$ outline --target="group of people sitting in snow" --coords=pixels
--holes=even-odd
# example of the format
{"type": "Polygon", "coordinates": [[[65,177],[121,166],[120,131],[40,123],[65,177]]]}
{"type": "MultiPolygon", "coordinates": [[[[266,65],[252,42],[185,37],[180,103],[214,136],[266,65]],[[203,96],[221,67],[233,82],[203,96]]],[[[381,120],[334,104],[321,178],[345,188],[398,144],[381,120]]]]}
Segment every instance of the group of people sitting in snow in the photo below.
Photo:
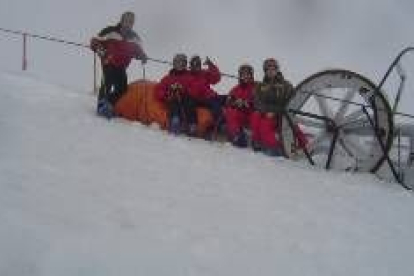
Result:
{"type": "MultiPolygon", "coordinates": [[[[266,154],[273,156],[282,156],[283,152],[280,141],[276,134],[280,126],[281,117],[289,100],[293,95],[293,86],[284,78],[277,61],[273,58],[266,59],[263,63],[264,78],[261,82],[254,82],[254,68],[248,64],[241,64],[238,70],[238,84],[233,87],[227,95],[221,95],[212,89],[211,85],[217,84],[222,77],[218,67],[207,57],[203,63],[199,56],[193,56],[188,63],[186,54],[176,54],[173,59],[172,69],[163,77],[155,89],[155,96],[159,101],[163,102],[168,110],[168,131],[174,134],[184,133],[191,136],[196,136],[197,117],[196,108],[201,107],[207,108],[211,113],[214,121],[212,129],[208,132],[209,136],[215,131],[224,130],[229,142],[238,147],[246,147],[250,144],[254,151],[262,150],[266,154]],[[251,135],[247,135],[246,129],[250,129],[251,135]]],[[[99,93],[98,100],[97,113],[106,116],[111,113],[112,108],[118,100],[127,91],[127,81],[126,68],[134,57],[145,63],[148,58],[141,46],[139,37],[132,29],[134,22],[134,13],[127,12],[122,15],[119,23],[115,26],[111,26],[104,29],[91,41],[91,48],[101,57],[103,70],[103,81],[99,93]]],[[[304,147],[306,143],[305,137],[301,131],[296,131],[299,145],[304,147]]]]}

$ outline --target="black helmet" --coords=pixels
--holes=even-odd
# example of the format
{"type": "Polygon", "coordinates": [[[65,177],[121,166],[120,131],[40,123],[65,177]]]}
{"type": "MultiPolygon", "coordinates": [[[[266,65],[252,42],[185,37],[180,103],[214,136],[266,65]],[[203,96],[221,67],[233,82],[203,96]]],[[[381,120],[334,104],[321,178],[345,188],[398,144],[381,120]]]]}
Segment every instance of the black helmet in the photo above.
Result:
{"type": "Polygon", "coordinates": [[[187,68],[187,56],[185,54],[181,53],[177,54],[176,54],[173,59],[173,68],[176,69],[182,70],[187,68]]]}
{"type": "Polygon", "coordinates": [[[265,60],[264,59],[263,66],[263,71],[266,72],[268,68],[272,67],[276,69],[278,72],[279,70],[279,65],[277,61],[273,58],[269,58],[265,60]]]}
{"type": "Polygon", "coordinates": [[[240,77],[242,73],[246,72],[252,77],[253,77],[254,71],[253,67],[251,65],[247,64],[242,64],[241,66],[240,64],[238,71],[239,77],[240,77]]]}
{"type": "Polygon", "coordinates": [[[193,55],[195,56],[191,57],[190,62],[190,67],[192,70],[197,69],[195,70],[200,69],[201,69],[201,60],[200,56],[197,55],[193,55]]]}

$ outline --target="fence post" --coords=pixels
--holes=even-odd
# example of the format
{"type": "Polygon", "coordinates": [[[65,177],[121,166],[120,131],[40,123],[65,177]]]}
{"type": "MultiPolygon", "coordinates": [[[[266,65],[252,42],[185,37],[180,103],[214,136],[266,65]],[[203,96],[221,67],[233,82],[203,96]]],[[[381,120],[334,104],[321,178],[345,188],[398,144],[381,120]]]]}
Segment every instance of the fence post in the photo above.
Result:
{"type": "Polygon", "coordinates": [[[23,48],[22,65],[22,69],[24,72],[27,68],[27,34],[25,33],[23,33],[23,48]]]}

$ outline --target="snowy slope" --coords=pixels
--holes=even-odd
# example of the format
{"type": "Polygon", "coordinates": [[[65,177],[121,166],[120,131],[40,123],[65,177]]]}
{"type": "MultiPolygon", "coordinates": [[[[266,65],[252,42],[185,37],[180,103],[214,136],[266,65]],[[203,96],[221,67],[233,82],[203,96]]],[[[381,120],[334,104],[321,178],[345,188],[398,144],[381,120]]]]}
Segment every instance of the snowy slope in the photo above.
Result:
{"type": "Polygon", "coordinates": [[[266,157],[247,150],[235,149],[229,145],[171,136],[157,129],[119,119],[108,121],[94,115],[94,97],[83,91],[73,91],[41,81],[32,76],[1,73],[0,78],[0,257],[0,275],[250,275],[414,275],[414,268],[411,263],[414,250],[412,214],[414,210],[413,194],[404,190],[398,184],[382,182],[372,175],[326,172],[312,168],[306,164],[266,157]]]}

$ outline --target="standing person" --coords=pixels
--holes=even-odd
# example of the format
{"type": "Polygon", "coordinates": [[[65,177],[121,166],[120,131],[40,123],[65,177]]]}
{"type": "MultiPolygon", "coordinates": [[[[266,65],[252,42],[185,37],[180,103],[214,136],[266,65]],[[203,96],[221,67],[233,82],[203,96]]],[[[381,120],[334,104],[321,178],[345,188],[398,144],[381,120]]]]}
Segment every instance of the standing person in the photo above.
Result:
{"type": "Polygon", "coordinates": [[[97,114],[111,118],[113,107],[121,96],[126,92],[128,83],[126,70],[133,58],[139,59],[145,64],[147,56],[141,45],[141,39],[132,28],[134,24],[135,16],[133,12],[128,11],[122,14],[119,23],[114,26],[110,26],[105,28],[100,31],[97,37],[93,37],[91,41],[91,49],[97,53],[101,59],[103,74],[102,81],[98,96],[97,114]]]}
{"type": "MultiPolygon", "coordinates": [[[[262,82],[256,86],[254,96],[254,106],[255,110],[251,117],[252,127],[252,146],[254,150],[262,150],[265,154],[273,156],[279,156],[283,155],[283,152],[281,144],[276,134],[278,132],[282,116],[288,102],[294,94],[294,90],[292,85],[289,81],[285,79],[276,60],[272,58],[268,58],[263,62],[264,77],[262,82]]],[[[299,132],[299,128],[295,128],[296,135],[300,142],[304,139],[303,133],[299,132]]]]}
{"type": "Polygon", "coordinates": [[[253,93],[255,84],[254,81],[254,71],[252,66],[248,64],[244,64],[239,67],[238,73],[239,77],[239,84],[232,88],[228,95],[224,111],[224,115],[226,123],[227,136],[234,146],[241,147],[247,147],[248,140],[245,128],[250,126],[250,117],[253,110],[253,93]]]}
{"type": "Polygon", "coordinates": [[[184,54],[176,54],[173,59],[173,67],[166,76],[164,76],[155,88],[155,95],[157,99],[165,104],[168,110],[168,123],[169,133],[179,134],[183,128],[188,132],[189,135],[195,135],[196,131],[196,113],[195,106],[189,94],[190,88],[190,76],[187,67],[187,56],[184,54]]]}
{"type": "Polygon", "coordinates": [[[190,59],[190,89],[189,93],[197,107],[205,107],[211,112],[215,125],[218,121],[222,114],[222,107],[224,103],[223,98],[215,91],[210,86],[217,84],[221,79],[221,75],[218,67],[207,57],[203,64],[207,66],[207,68],[202,68],[202,64],[201,59],[197,54],[190,59]]]}

